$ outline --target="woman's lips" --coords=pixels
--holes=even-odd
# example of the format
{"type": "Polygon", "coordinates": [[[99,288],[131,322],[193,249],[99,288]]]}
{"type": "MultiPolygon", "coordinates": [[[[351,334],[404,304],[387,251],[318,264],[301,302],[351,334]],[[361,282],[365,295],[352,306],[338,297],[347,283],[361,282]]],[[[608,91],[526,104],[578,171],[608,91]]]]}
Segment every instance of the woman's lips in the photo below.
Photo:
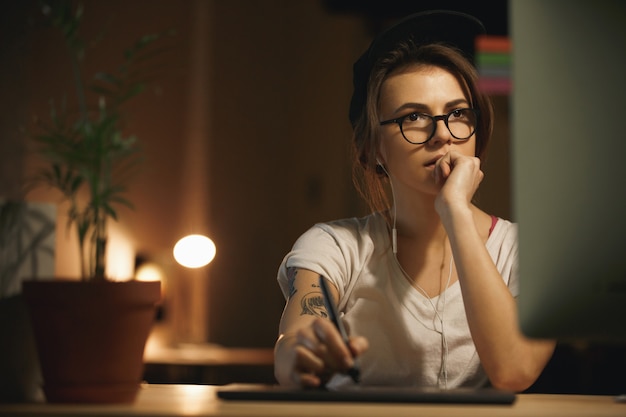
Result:
{"type": "Polygon", "coordinates": [[[439,155],[429,160],[423,165],[426,167],[434,168],[435,165],[437,161],[443,157],[443,155],[439,155]]]}

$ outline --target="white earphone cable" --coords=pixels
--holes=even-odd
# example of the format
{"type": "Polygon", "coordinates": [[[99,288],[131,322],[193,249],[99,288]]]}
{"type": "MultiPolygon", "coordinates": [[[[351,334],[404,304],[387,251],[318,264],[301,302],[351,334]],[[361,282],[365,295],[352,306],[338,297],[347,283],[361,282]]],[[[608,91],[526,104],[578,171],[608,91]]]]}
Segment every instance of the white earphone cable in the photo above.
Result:
{"type": "MultiPolygon", "coordinates": [[[[451,281],[453,266],[453,256],[451,256],[447,281],[442,293],[443,303],[441,316],[438,311],[439,299],[437,301],[437,305],[433,304],[432,300],[426,291],[418,284],[414,284],[417,289],[425,296],[432,308],[435,314],[434,318],[436,317],[439,321],[441,328],[440,332],[442,341],[442,355],[440,371],[437,381],[437,385],[446,389],[448,381],[447,369],[448,351],[448,345],[446,337],[444,320],[446,301],[446,291],[451,281]]],[[[409,281],[412,281],[406,272],[402,267],[397,257],[397,207],[395,199],[395,193],[392,180],[384,165],[379,161],[377,161],[388,178],[392,195],[393,208],[392,229],[392,251],[397,264],[402,272],[409,281]]],[[[435,325],[434,329],[437,331],[435,325]]]]}

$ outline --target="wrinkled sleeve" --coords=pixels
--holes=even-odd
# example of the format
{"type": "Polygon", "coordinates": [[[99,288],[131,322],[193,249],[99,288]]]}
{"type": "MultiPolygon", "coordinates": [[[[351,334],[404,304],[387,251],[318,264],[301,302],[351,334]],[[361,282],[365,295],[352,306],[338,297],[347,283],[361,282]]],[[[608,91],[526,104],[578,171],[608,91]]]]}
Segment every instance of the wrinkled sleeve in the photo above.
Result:
{"type": "Polygon", "coordinates": [[[333,282],[338,289],[340,298],[344,295],[346,281],[351,275],[351,267],[349,246],[354,237],[349,230],[334,228],[326,224],[317,224],[300,236],[289,253],[284,258],[278,270],[278,283],[285,298],[289,295],[288,270],[292,268],[308,269],[323,276],[333,282]]]}
{"type": "Polygon", "coordinates": [[[504,222],[504,226],[499,232],[498,241],[498,245],[493,247],[489,250],[496,266],[511,293],[514,297],[518,297],[519,293],[518,240],[518,228],[516,223],[504,222]]]}

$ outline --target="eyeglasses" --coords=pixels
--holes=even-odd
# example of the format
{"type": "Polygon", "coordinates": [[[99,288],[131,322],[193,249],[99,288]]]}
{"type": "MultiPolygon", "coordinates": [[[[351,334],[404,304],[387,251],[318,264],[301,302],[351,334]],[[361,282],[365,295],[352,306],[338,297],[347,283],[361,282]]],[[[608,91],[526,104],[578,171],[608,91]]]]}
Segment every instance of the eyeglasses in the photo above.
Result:
{"type": "Polygon", "coordinates": [[[393,123],[398,124],[404,139],[413,144],[423,144],[431,140],[436,131],[438,121],[443,120],[446,126],[454,138],[458,140],[468,140],[475,132],[479,114],[478,109],[468,108],[462,108],[456,109],[444,115],[431,116],[427,114],[415,112],[393,119],[380,122],[381,126],[393,123]]]}

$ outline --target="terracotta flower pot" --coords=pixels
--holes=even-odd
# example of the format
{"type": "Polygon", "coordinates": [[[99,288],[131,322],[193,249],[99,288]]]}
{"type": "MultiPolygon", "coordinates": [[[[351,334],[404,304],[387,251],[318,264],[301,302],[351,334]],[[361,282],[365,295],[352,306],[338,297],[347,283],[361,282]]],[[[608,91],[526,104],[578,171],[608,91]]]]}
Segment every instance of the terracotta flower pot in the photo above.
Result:
{"type": "Polygon", "coordinates": [[[155,314],[156,303],[160,300],[160,283],[132,281],[126,282],[87,282],[55,280],[51,281],[29,281],[23,283],[23,293],[30,314],[44,382],[44,392],[48,402],[59,403],[129,403],[134,401],[143,375],[143,351],[155,314]]]}

